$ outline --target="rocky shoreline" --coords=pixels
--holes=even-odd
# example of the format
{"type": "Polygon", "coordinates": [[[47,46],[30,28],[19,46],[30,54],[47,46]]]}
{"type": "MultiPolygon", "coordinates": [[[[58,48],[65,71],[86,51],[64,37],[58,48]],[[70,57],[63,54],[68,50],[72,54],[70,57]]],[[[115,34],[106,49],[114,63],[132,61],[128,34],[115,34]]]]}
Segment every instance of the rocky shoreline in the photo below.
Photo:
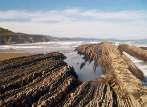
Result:
{"type": "MultiPolygon", "coordinates": [[[[77,48],[77,50],[80,54],[85,55],[87,61],[94,60],[95,62],[95,66],[96,66],[100,65],[103,69],[104,75],[100,78],[104,79],[105,83],[103,85],[104,87],[107,83],[107,87],[110,87],[110,90],[109,88],[104,91],[105,90],[101,90],[102,93],[103,91],[104,98],[102,99],[97,99],[101,101],[99,102],[105,102],[101,105],[107,107],[114,107],[114,105],[120,107],[127,107],[125,106],[132,107],[146,107],[147,105],[147,87],[143,85],[142,86],[142,81],[144,81],[144,76],[142,72],[123,52],[124,48],[126,51],[124,51],[128,53],[129,49],[125,47],[125,48],[121,46],[116,46],[111,43],[102,43],[98,44],[84,45],[77,48]],[[105,103],[110,99],[109,105],[106,104],[108,103],[105,103]],[[114,101],[115,103],[115,104],[113,103],[114,101]]],[[[138,51],[134,51],[133,52],[133,53],[136,57],[138,55],[138,51]]],[[[138,47],[130,48],[130,50],[137,49],[136,50],[139,48],[138,47]]],[[[96,106],[98,106],[97,102],[96,100],[95,104],[97,104],[96,106]]]]}
{"type": "Polygon", "coordinates": [[[101,66],[103,70],[103,75],[94,80],[81,82],[78,77],[73,68],[69,66],[64,62],[65,56],[61,53],[55,52],[47,54],[42,54],[27,56],[1,61],[0,64],[0,107],[12,107],[10,106],[19,107],[21,106],[26,107],[41,107],[39,106],[48,107],[147,107],[147,86],[143,85],[144,79],[144,73],[122,52],[125,52],[140,59],[144,60],[145,53],[140,54],[134,49],[138,49],[144,52],[143,48],[127,46],[125,45],[116,46],[111,43],[105,42],[106,43],[94,44],[88,44],[82,45],[76,48],[76,50],[79,54],[84,55],[84,59],[89,62],[94,61],[95,69],[97,66],[101,66]]]}

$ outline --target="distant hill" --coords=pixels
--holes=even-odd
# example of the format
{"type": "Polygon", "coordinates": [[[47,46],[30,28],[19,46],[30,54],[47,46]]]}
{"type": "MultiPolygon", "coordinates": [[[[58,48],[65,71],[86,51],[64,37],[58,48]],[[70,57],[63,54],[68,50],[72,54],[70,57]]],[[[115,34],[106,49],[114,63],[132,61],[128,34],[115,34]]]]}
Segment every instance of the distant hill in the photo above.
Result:
{"type": "Polygon", "coordinates": [[[27,34],[23,33],[16,33],[7,29],[1,28],[0,26],[0,45],[16,44],[27,43],[43,42],[53,41],[58,40],[58,38],[50,36],[40,35],[27,34]]]}
{"type": "Polygon", "coordinates": [[[88,38],[76,37],[74,38],[70,37],[72,38],[63,37],[59,38],[61,37],[55,37],[47,35],[30,34],[20,33],[16,33],[7,29],[1,28],[0,26],[0,45],[16,44],[30,43],[41,42],[57,41],[86,41],[84,42],[89,41],[87,42],[92,41],[92,42],[97,41],[95,42],[100,41],[98,42],[106,41],[117,42],[115,41],[122,43],[130,43],[143,44],[147,44],[147,39],[130,40],[120,40],[113,38],[102,39],[94,38],[88,38]]]}

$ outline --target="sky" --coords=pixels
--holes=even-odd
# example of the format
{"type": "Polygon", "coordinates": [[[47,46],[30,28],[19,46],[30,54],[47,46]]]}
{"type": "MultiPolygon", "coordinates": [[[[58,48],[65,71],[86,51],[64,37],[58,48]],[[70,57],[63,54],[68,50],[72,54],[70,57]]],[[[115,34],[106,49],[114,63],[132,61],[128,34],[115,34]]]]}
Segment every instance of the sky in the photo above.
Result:
{"type": "Polygon", "coordinates": [[[16,32],[20,32],[32,34],[39,34],[50,35],[58,37],[73,37],[96,38],[105,38],[128,39],[142,39],[147,38],[147,0],[0,0],[0,27],[7,28],[16,32]]]}

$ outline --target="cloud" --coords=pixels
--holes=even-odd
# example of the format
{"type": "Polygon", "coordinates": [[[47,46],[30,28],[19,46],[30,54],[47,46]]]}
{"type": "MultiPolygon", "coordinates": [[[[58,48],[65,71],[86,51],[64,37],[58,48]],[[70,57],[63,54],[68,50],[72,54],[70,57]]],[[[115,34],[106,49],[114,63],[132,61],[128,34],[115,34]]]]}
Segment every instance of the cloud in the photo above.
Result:
{"type": "Polygon", "coordinates": [[[131,10],[127,11],[105,11],[91,10],[87,10],[77,9],[76,8],[72,9],[56,10],[36,11],[18,10],[0,11],[0,26],[12,29],[12,30],[27,33],[46,34],[50,34],[56,36],[69,37],[88,37],[107,38],[111,38],[128,39],[147,38],[147,12],[145,11],[135,11],[131,10]]]}

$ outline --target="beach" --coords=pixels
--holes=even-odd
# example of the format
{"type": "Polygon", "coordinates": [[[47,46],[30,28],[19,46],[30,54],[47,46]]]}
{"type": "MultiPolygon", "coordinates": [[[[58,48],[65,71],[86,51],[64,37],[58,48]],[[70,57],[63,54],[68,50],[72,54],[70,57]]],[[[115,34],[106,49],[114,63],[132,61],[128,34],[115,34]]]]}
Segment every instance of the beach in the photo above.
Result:
{"type": "Polygon", "coordinates": [[[28,53],[22,53],[15,51],[16,52],[12,51],[7,51],[5,52],[0,52],[0,61],[7,60],[8,59],[20,57],[32,55],[28,53]]]}

